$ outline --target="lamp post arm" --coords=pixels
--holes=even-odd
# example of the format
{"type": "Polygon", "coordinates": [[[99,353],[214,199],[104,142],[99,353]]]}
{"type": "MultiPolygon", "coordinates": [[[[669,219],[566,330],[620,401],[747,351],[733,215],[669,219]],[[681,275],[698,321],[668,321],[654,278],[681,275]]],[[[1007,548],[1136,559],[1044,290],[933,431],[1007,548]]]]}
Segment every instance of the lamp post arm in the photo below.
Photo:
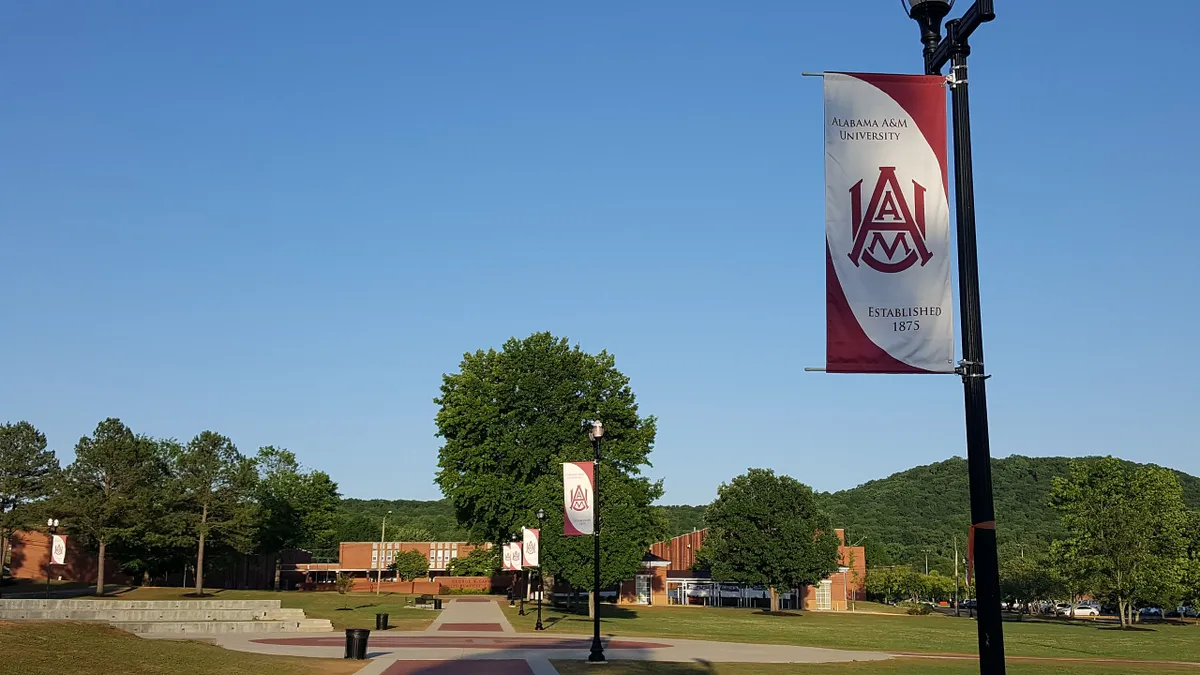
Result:
{"type": "Polygon", "coordinates": [[[960,19],[947,23],[947,34],[940,42],[935,50],[928,57],[926,61],[926,74],[939,74],[941,70],[950,60],[957,43],[965,43],[979,26],[995,19],[994,0],[977,0],[960,19]]]}

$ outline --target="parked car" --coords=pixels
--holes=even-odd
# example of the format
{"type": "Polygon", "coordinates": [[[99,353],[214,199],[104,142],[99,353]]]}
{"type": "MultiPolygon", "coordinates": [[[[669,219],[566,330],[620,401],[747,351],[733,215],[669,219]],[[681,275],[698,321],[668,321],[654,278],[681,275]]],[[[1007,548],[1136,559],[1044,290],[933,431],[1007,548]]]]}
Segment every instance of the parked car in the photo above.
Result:
{"type": "Polygon", "coordinates": [[[1055,614],[1059,616],[1069,616],[1071,612],[1071,605],[1068,603],[1057,603],[1054,610],[1055,614]]]}
{"type": "Polygon", "coordinates": [[[1163,615],[1162,609],[1157,607],[1144,607],[1138,610],[1139,616],[1143,619],[1161,619],[1163,615]]]}
{"type": "Polygon", "coordinates": [[[1091,605],[1082,603],[1075,606],[1074,611],[1074,616],[1079,617],[1094,617],[1099,615],[1099,610],[1095,607],[1091,605]]]}

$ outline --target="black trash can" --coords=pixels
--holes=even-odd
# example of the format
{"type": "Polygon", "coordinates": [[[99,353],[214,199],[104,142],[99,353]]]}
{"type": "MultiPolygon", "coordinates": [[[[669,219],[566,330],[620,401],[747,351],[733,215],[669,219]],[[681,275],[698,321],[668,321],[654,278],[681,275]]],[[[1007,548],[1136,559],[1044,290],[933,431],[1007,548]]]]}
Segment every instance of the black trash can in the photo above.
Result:
{"type": "Polygon", "coordinates": [[[382,631],[388,629],[388,625],[389,613],[376,613],[376,630],[382,631]]]}
{"type": "Polygon", "coordinates": [[[442,604],[443,600],[439,598],[435,598],[433,602],[434,608],[434,609],[439,610],[443,608],[442,604]]]}
{"type": "Polygon", "coordinates": [[[345,659],[364,660],[366,659],[368,641],[370,632],[370,629],[346,629],[345,648],[345,659]]]}

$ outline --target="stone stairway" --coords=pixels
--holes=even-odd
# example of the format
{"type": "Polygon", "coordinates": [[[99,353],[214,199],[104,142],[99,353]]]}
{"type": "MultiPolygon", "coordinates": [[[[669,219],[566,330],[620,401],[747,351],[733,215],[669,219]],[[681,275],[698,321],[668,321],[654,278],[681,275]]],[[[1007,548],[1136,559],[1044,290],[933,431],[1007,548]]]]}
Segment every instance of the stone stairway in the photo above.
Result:
{"type": "Polygon", "coordinates": [[[127,631],[140,634],[201,634],[234,633],[332,632],[332,624],[327,619],[308,619],[302,609],[282,608],[280,600],[211,600],[139,601],[96,599],[47,600],[43,599],[0,600],[0,620],[60,620],[105,622],[127,631]]]}

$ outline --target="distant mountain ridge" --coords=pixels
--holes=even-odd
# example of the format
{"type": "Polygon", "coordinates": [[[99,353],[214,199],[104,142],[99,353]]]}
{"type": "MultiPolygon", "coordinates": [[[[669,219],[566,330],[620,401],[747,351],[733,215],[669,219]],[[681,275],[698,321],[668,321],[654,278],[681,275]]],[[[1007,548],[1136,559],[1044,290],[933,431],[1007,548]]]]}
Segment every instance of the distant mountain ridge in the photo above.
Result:
{"type": "MultiPolygon", "coordinates": [[[[919,466],[845,490],[818,495],[836,527],[844,527],[852,544],[862,541],[869,565],[909,564],[923,570],[927,559],[930,569],[952,571],[956,536],[960,556],[964,555],[969,522],[969,502],[966,460],[956,457],[940,462],[919,466]]],[[[1057,515],[1048,504],[1052,478],[1065,475],[1072,461],[1096,458],[1028,457],[1016,456],[993,460],[992,469],[998,533],[1002,557],[1043,551],[1054,538],[1061,535],[1057,515]]],[[[390,510],[389,524],[423,528],[436,541],[462,540],[466,533],[458,527],[451,504],[446,500],[381,500],[343,499],[340,508],[341,540],[373,540],[379,536],[382,518],[390,510]]],[[[667,522],[670,536],[705,528],[703,505],[656,505],[667,522]]],[[[1200,478],[1174,470],[1181,482],[1185,502],[1193,509],[1200,509],[1200,478]]]]}

